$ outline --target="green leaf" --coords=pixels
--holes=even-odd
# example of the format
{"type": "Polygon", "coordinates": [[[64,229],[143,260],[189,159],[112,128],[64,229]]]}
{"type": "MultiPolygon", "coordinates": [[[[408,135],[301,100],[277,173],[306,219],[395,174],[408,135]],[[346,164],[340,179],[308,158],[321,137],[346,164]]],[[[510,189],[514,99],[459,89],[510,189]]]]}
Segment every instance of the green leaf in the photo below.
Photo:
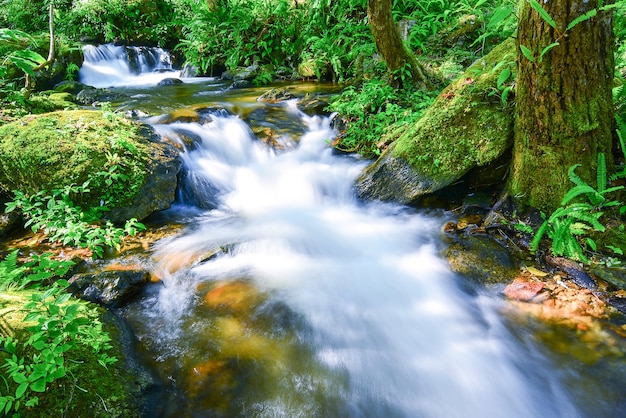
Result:
{"type": "MultiPolygon", "coordinates": [[[[598,193],[594,188],[590,186],[585,184],[580,185],[576,186],[569,190],[563,198],[560,204],[563,206],[567,204],[575,198],[581,195],[587,195],[594,196],[598,193]]],[[[600,197],[604,200],[603,196],[597,195],[600,197]]],[[[590,199],[591,201],[591,196],[590,199]]]]}
{"type": "Polygon", "coordinates": [[[12,376],[13,379],[16,383],[21,384],[28,381],[27,380],[27,379],[23,373],[14,373],[12,376]]]}
{"type": "Polygon", "coordinates": [[[23,396],[27,389],[29,385],[28,382],[22,382],[24,383],[20,384],[16,390],[15,395],[16,398],[20,398],[23,396]]]}
{"type": "Polygon", "coordinates": [[[538,12],[541,18],[553,28],[556,29],[556,23],[554,20],[548,13],[537,1],[538,0],[529,0],[530,5],[534,10],[538,12]]]}
{"type": "Polygon", "coordinates": [[[511,75],[511,71],[510,68],[506,68],[502,70],[498,78],[497,83],[497,87],[499,88],[508,80],[511,75]]]}
{"type": "Polygon", "coordinates": [[[553,48],[561,44],[559,42],[555,42],[549,45],[544,48],[543,49],[540,55],[539,62],[542,62],[542,60],[545,54],[553,48]]]}
{"type": "Polygon", "coordinates": [[[496,27],[513,13],[514,9],[513,5],[504,5],[494,10],[493,14],[488,23],[487,24],[487,28],[491,28],[496,27]]]}
{"type": "Polygon", "coordinates": [[[35,392],[45,392],[46,388],[46,380],[44,379],[39,379],[34,382],[30,384],[30,389],[35,392]]]}
{"type": "Polygon", "coordinates": [[[530,49],[523,45],[520,45],[520,49],[522,53],[528,60],[532,62],[536,62],[535,58],[534,58],[532,53],[530,50],[530,49]]]}
{"type": "Polygon", "coordinates": [[[567,25],[566,30],[567,31],[571,30],[573,28],[580,23],[589,19],[597,15],[597,9],[593,8],[595,9],[590,10],[582,15],[579,16],[573,20],[567,25]]]}

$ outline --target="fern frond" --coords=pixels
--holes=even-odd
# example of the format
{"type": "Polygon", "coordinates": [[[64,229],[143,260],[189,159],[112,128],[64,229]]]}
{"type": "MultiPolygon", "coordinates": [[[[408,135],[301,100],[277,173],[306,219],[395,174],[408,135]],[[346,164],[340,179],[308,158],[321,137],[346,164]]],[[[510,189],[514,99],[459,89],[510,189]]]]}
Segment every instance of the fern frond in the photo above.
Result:
{"type": "Polygon", "coordinates": [[[571,181],[575,184],[579,186],[583,185],[587,185],[587,183],[575,173],[575,169],[581,166],[581,164],[576,164],[572,166],[571,166],[568,171],[568,176],[570,180],[571,181]]]}
{"type": "Polygon", "coordinates": [[[582,184],[574,187],[567,192],[563,198],[561,202],[562,206],[566,205],[571,201],[577,197],[581,195],[587,195],[590,201],[594,202],[592,201],[599,199],[604,200],[604,197],[597,192],[594,188],[586,184],[582,184]]]}
{"type": "Polygon", "coordinates": [[[599,218],[603,215],[603,212],[599,212],[593,213],[573,211],[567,215],[572,218],[572,220],[576,219],[577,220],[586,222],[597,231],[603,232],[607,228],[599,222],[599,218]]]}

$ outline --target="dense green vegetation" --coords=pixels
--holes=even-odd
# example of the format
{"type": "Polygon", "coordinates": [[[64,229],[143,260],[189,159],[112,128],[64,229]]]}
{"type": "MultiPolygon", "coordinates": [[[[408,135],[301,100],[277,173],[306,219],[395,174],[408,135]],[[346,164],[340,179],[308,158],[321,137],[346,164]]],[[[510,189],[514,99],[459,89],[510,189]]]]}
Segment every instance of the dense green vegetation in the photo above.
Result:
{"type": "MultiPolygon", "coordinates": [[[[410,84],[406,68],[390,74],[377,51],[369,26],[366,0],[211,0],[207,1],[185,0],[54,0],[57,54],[63,56],[79,51],[81,41],[108,42],[116,41],[167,47],[181,55],[183,60],[198,67],[202,73],[213,74],[255,64],[264,69],[258,83],[281,79],[314,79],[343,83],[343,93],[332,99],[329,110],[337,111],[348,125],[334,145],[345,152],[357,152],[374,159],[395,139],[411,130],[442,89],[496,46],[516,32],[518,6],[514,0],[393,0],[393,14],[408,48],[425,68],[434,87],[426,91],[410,84]],[[389,81],[403,80],[400,90],[389,81]]],[[[43,230],[54,240],[80,247],[90,247],[97,258],[108,247],[119,247],[124,234],[133,234],[142,225],[131,221],[124,229],[100,221],[105,206],[120,204],[143,183],[138,167],[145,161],[145,152],[126,137],[115,137],[105,152],[77,153],[75,166],[57,158],[62,150],[43,149],[50,139],[41,137],[39,127],[25,133],[20,123],[6,123],[24,115],[74,107],[58,95],[26,89],[26,79],[46,60],[48,40],[48,0],[0,0],[0,125],[0,144],[5,165],[35,164],[43,160],[52,171],[38,173],[31,179],[15,178],[9,209],[22,211],[32,229],[43,230]],[[120,164],[120,154],[134,154],[136,166],[120,164]],[[80,165],[107,166],[89,177],[80,165]],[[69,181],[63,189],[48,187],[47,180],[54,184],[60,177],[69,181]]],[[[95,309],[70,299],[65,290],[67,283],[61,280],[69,266],[43,257],[18,267],[15,252],[0,264],[0,287],[28,291],[24,315],[33,324],[28,335],[2,336],[5,352],[0,389],[0,412],[7,414],[38,404],[38,394],[72,374],[69,359],[82,345],[101,355],[109,348],[108,337],[97,320],[95,309]]],[[[619,239],[605,240],[605,232],[610,229],[623,238],[625,211],[624,189],[626,145],[626,3],[618,2],[614,9],[615,57],[615,85],[613,92],[616,119],[615,158],[600,152],[596,166],[597,178],[594,185],[577,174],[578,165],[568,169],[571,188],[556,211],[544,214],[545,223],[537,230],[518,219],[515,227],[531,236],[534,251],[549,236],[551,253],[587,261],[597,255],[606,263],[618,264],[625,250],[619,239]]],[[[68,135],[87,150],[100,145],[93,137],[109,137],[96,119],[69,120],[71,112],[66,111],[38,120],[59,135],[55,143],[62,148],[68,135]]],[[[508,56],[486,70],[497,83],[487,92],[489,106],[514,106],[516,57],[508,56]]],[[[519,49],[526,60],[541,61],[556,44],[546,45],[537,57],[525,47],[519,49]]],[[[78,67],[71,59],[63,68],[66,80],[74,80],[78,67]]],[[[536,1],[532,6],[549,24],[551,19],[536,1]]],[[[408,146],[407,159],[423,157],[408,146]]],[[[105,353],[99,360],[104,367],[112,362],[105,353]]]]}

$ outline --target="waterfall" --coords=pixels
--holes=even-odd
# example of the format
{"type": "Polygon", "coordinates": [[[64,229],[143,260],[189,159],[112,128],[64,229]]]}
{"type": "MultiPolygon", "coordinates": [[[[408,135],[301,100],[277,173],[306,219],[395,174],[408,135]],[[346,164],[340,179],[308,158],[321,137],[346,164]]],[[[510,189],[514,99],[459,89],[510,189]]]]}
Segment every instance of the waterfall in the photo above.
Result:
{"type": "Polygon", "coordinates": [[[157,131],[169,138],[176,137],[183,146],[187,186],[196,195],[185,202],[205,207],[184,234],[160,242],[156,247],[155,260],[181,259],[209,253],[211,249],[228,248],[180,270],[160,260],[155,268],[162,270],[163,286],[144,300],[141,323],[150,324],[140,337],[162,364],[172,364],[167,376],[181,386],[187,381],[184,405],[167,402],[170,408],[162,416],[237,416],[306,416],[466,418],[505,417],[575,417],[579,414],[545,357],[516,344],[497,313],[497,301],[464,293],[436,251],[441,219],[394,205],[377,203],[363,204],[354,199],[351,186],[366,163],[356,158],[334,155],[327,142],[335,136],[328,118],[298,114],[306,133],[283,150],[275,150],[261,144],[242,120],[233,115],[215,114],[203,122],[156,125],[157,131]],[[274,302],[261,305],[247,321],[229,315],[217,318],[205,310],[199,291],[217,281],[238,281],[250,280],[274,302]],[[270,314],[269,331],[257,331],[251,324],[270,314]],[[225,347],[209,336],[218,334],[240,348],[225,347]],[[213,392],[219,393],[219,407],[209,403],[213,392]],[[254,358],[249,357],[250,346],[258,347],[254,358]],[[198,389],[199,381],[214,384],[198,389]]]}
{"type": "Polygon", "coordinates": [[[145,86],[154,85],[163,79],[169,77],[178,77],[180,72],[173,69],[171,57],[168,52],[160,48],[152,47],[128,46],[118,46],[113,44],[91,45],[83,45],[84,62],[79,72],[79,80],[85,84],[100,88],[107,87],[130,86],[145,86]]]}

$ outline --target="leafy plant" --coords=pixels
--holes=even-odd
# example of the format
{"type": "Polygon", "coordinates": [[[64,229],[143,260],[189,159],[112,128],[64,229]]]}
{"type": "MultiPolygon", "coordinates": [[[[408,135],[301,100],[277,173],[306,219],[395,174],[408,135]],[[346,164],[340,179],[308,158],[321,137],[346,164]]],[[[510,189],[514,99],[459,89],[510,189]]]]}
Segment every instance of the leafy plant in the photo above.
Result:
{"type": "Polygon", "coordinates": [[[357,152],[368,158],[375,157],[381,153],[377,144],[390,127],[404,124],[409,125],[420,117],[422,112],[432,103],[433,98],[425,93],[419,91],[397,90],[383,80],[373,79],[363,84],[359,89],[353,86],[346,88],[341,95],[336,97],[331,101],[330,109],[339,113],[348,124],[346,131],[341,134],[340,141],[335,144],[336,148],[346,152],[357,152]]]}
{"type": "MultiPolygon", "coordinates": [[[[97,310],[86,303],[75,300],[67,290],[69,284],[66,280],[58,279],[49,287],[32,290],[30,300],[23,308],[25,314],[24,322],[30,324],[27,329],[30,336],[23,342],[11,336],[0,337],[0,343],[5,354],[4,362],[0,367],[5,371],[1,376],[5,388],[0,388],[0,413],[7,415],[13,411],[18,412],[21,406],[31,407],[38,404],[39,398],[37,394],[45,392],[53,381],[64,377],[70,370],[67,359],[71,358],[71,353],[79,345],[88,347],[98,354],[98,361],[104,368],[118,360],[105,352],[111,348],[109,335],[103,331],[97,310]]],[[[21,287],[35,283],[40,284],[41,280],[62,277],[74,262],[53,260],[47,255],[41,256],[22,266],[17,266],[17,251],[13,251],[0,264],[0,284],[3,288],[10,287],[12,282],[21,287]]]]}
{"type": "Polygon", "coordinates": [[[133,235],[146,227],[134,218],[126,222],[124,228],[118,228],[108,220],[101,222],[102,214],[108,210],[107,206],[93,207],[85,210],[73,202],[72,196],[88,193],[88,181],[80,186],[73,185],[50,192],[41,191],[31,196],[26,195],[20,191],[15,191],[14,200],[6,205],[7,212],[19,209],[27,219],[25,226],[30,226],[33,232],[41,230],[46,234],[51,241],[57,241],[63,244],[90,249],[94,258],[102,257],[106,248],[120,249],[124,236],[133,235]]]}
{"type": "MultiPolygon", "coordinates": [[[[620,206],[619,213],[623,215],[626,211],[624,203],[618,200],[610,199],[610,195],[623,190],[625,186],[608,187],[608,182],[605,155],[601,153],[598,156],[597,188],[593,188],[577,175],[575,171],[579,164],[572,166],[568,171],[568,176],[575,186],[566,193],[561,202],[561,207],[557,208],[542,224],[536,233],[531,243],[531,251],[536,251],[545,233],[552,241],[551,250],[554,255],[577,259],[584,262],[589,262],[579,238],[591,231],[603,232],[607,229],[600,221],[605,209],[620,206]],[[586,202],[573,202],[580,197],[585,198],[586,202]]],[[[595,251],[597,247],[595,241],[588,236],[584,241],[585,246],[595,251]]]]}

